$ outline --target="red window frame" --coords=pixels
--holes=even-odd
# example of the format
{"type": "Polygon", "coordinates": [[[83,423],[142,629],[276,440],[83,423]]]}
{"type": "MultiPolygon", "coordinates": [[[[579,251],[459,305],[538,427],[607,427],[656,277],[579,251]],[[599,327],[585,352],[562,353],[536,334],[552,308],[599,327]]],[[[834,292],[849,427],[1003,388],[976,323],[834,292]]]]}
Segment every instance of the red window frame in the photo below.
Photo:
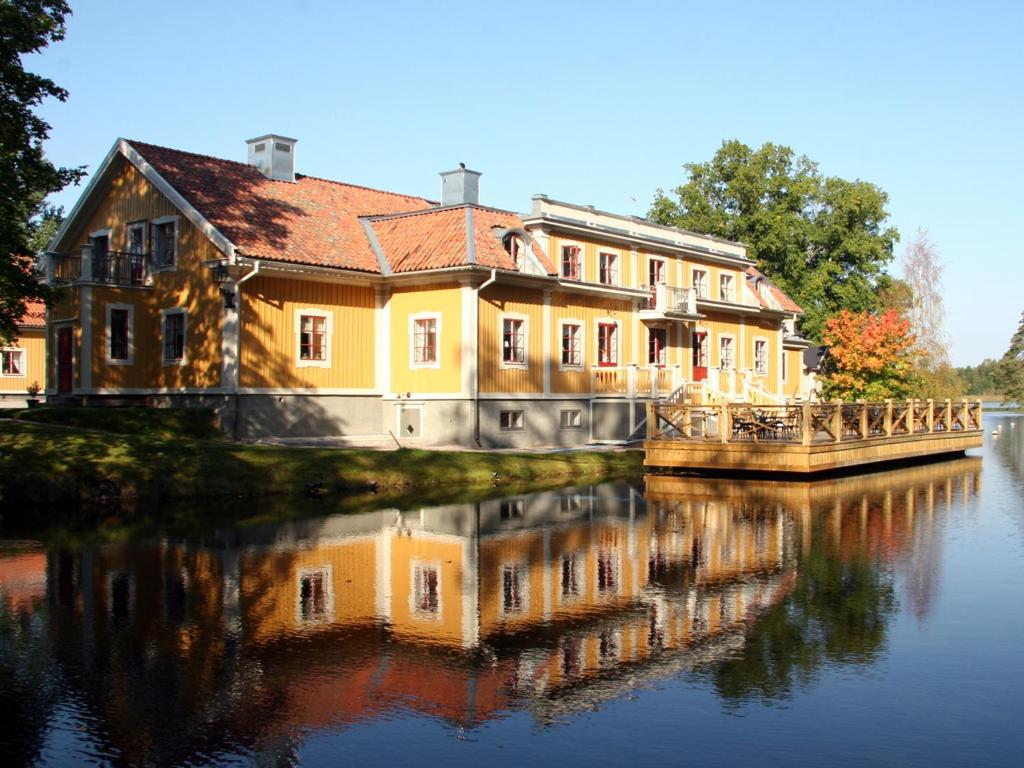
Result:
{"type": "Polygon", "coordinates": [[[503,318],[502,348],[502,359],[503,363],[514,365],[526,365],[525,336],[525,320],[516,318],[503,318]]]}
{"type": "Polygon", "coordinates": [[[414,364],[437,363],[437,334],[436,330],[437,322],[436,318],[414,318],[413,359],[414,364]]]}
{"type": "Polygon", "coordinates": [[[666,363],[667,333],[667,329],[663,328],[650,328],[648,331],[648,365],[657,366],[664,366],[666,363]]]}
{"type": "Polygon", "coordinates": [[[326,318],[318,315],[301,315],[300,320],[300,359],[306,361],[327,361],[327,345],[326,318]]]}
{"type": "Polygon", "coordinates": [[[580,265],[580,250],[579,246],[570,245],[562,246],[561,276],[568,279],[577,280],[581,280],[580,265]]]}
{"type": "Polygon", "coordinates": [[[598,349],[598,367],[614,367],[618,365],[617,332],[618,327],[617,323],[598,323],[597,345],[598,349]]]}

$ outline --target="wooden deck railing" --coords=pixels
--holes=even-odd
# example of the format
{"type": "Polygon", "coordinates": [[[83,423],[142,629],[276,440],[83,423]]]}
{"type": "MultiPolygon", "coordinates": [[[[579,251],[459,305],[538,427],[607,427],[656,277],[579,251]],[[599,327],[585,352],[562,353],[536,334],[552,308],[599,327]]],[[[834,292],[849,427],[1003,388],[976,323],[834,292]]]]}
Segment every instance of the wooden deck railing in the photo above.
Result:
{"type": "Polygon", "coordinates": [[[745,403],[696,405],[679,403],[648,403],[647,439],[711,441],[725,443],[784,443],[806,445],[832,444],[922,434],[981,431],[982,401],[887,400],[879,402],[836,402],[771,405],[745,403]]]}

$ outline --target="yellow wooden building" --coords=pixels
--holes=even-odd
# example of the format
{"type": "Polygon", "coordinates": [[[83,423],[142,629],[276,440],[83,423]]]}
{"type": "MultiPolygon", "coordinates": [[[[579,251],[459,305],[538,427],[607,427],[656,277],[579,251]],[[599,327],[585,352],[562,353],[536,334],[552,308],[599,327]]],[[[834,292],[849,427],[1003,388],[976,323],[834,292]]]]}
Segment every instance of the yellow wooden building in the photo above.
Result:
{"type": "Polygon", "coordinates": [[[18,327],[18,335],[8,344],[0,343],[0,408],[17,407],[25,407],[30,388],[38,387],[41,391],[45,384],[46,350],[45,325],[45,306],[40,302],[32,302],[27,306],[27,310],[18,327]]]}
{"type": "Polygon", "coordinates": [[[537,196],[528,215],[499,210],[479,204],[479,174],[463,167],[442,174],[441,202],[296,174],[296,140],[268,134],[248,141],[248,162],[231,161],[118,139],[52,243],[46,261],[48,280],[66,290],[47,318],[46,395],[88,401],[137,399],[157,405],[206,405],[216,408],[227,431],[244,438],[326,436],[362,443],[395,439],[410,445],[532,446],[624,440],[641,432],[648,399],[779,401],[808,394],[800,356],[807,345],[793,330],[800,309],[757,272],[743,245],[537,196]]]}

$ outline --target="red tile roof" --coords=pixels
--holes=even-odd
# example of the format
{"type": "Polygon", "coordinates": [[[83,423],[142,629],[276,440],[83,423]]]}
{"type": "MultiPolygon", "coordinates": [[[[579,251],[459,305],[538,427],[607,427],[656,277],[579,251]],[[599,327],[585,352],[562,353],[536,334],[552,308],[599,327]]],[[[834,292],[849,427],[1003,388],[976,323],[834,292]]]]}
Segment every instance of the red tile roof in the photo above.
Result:
{"type": "MultiPolygon", "coordinates": [[[[778,305],[783,311],[801,314],[804,313],[803,309],[761,272],[751,265],[746,272],[747,276],[755,280],[760,279],[766,283],[770,292],[778,305]]],[[[753,292],[762,307],[771,309],[776,307],[770,306],[755,288],[753,292]]]]}
{"type": "Polygon", "coordinates": [[[45,327],[45,303],[38,301],[30,301],[26,303],[26,311],[18,325],[24,328],[38,328],[45,327]]]}
{"type": "Polygon", "coordinates": [[[426,199],[299,175],[294,182],[269,180],[254,167],[247,164],[157,146],[136,141],[127,142],[179,193],[246,256],[379,273],[379,265],[358,219],[362,216],[393,213],[431,208],[434,204],[426,199]]]}
{"type": "MultiPolygon", "coordinates": [[[[499,236],[494,230],[523,229],[523,223],[517,214],[473,205],[461,205],[408,214],[371,219],[370,223],[386,259],[396,273],[476,264],[483,267],[516,270],[513,260],[503,247],[499,236]],[[472,224],[473,242],[472,262],[468,246],[469,216],[472,224]]],[[[532,252],[547,274],[554,274],[555,270],[539,246],[533,241],[532,252]]]]}

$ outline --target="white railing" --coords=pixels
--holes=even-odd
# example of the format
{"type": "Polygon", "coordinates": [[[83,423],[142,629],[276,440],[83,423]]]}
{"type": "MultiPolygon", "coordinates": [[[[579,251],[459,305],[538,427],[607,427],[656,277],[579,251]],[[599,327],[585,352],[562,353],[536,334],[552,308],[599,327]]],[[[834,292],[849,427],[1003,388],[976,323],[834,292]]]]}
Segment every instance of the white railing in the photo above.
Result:
{"type": "Polygon", "coordinates": [[[696,291],[692,288],[682,288],[672,287],[662,283],[658,283],[653,288],[649,288],[651,296],[644,304],[643,309],[659,311],[663,313],[679,313],[693,315],[697,314],[696,303],[696,291]]]}
{"type": "Polygon", "coordinates": [[[659,367],[643,368],[635,364],[618,367],[596,367],[591,369],[591,393],[598,396],[647,397],[659,399],[673,392],[681,383],[680,369],[678,365],[659,367]]]}

